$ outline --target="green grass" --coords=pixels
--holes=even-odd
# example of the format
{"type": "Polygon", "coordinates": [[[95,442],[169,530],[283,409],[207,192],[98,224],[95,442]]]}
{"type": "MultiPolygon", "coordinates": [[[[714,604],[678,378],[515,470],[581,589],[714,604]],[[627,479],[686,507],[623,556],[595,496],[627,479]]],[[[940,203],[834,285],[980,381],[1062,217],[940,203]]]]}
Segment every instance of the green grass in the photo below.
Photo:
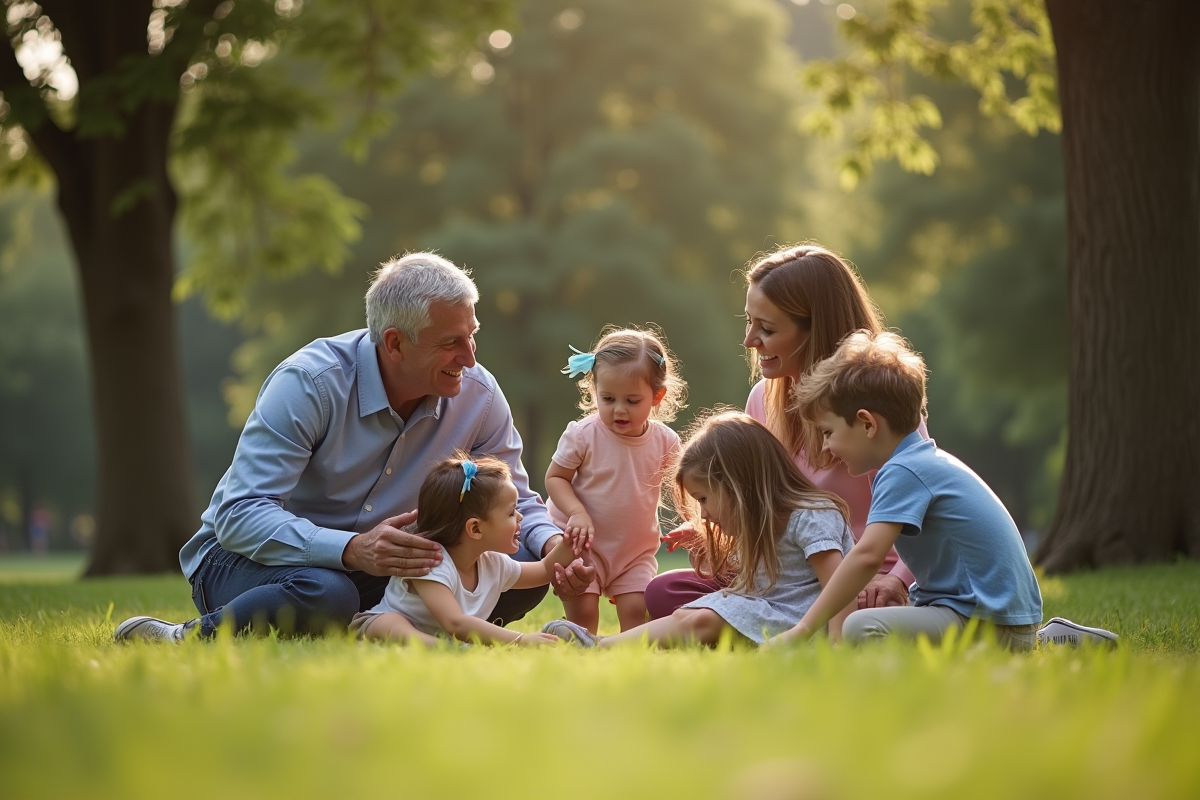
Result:
{"type": "MultiPolygon", "coordinates": [[[[228,639],[171,646],[117,646],[110,641],[114,621],[142,612],[180,620],[193,614],[186,583],[178,577],[78,581],[16,575],[0,560],[0,797],[372,797],[759,798],[1194,797],[1200,795],[1200,761],[1195,756],[1195,720],[1200,717],[1200,562],[1117,570],[1042,581],[1047,612],[1114,629],[1123,637],[1118,652],[1058,650],[1015,657],[986,646],[887,646],[858,650],[817,645],[784,653],[733,649],[656,652],[637,647],[616,651],[476,649],[428,652],[334,638],[321,640],[228,639]]],[[[529,631],[562,612],[552,598],[516,627],[529,631]]]]}

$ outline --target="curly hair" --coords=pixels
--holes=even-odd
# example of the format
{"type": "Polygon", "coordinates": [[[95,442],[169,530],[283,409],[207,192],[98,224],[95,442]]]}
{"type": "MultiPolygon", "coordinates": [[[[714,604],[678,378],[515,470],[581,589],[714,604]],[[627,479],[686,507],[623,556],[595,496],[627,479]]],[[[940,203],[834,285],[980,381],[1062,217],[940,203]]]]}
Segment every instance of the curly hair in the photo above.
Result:
{"type": "Polygon", "coordinates": [[[687,385],[678,372],[679,362],[667,346],[662,331],[654,326],[644,329],[609,326],[602,331],[600,339],[590,351],[595,354],[595,363],[591,372],[577,382],[582,397],[578,406],[586,414],[597,412],[596,387],[596,375],[602,369],[621,369],[644,378],[655,394],[661,389],[666,389],[663,399],[652,409],[651,418],[660,422],[671,422],[685,405],[687,385]]]}

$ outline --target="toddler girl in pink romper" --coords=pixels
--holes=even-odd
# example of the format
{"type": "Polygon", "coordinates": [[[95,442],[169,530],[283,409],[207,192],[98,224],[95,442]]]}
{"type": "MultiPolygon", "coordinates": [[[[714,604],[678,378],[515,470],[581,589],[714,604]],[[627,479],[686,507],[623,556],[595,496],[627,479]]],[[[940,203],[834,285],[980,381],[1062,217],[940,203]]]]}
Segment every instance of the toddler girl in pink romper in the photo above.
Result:
{"type": "Polygon", "coordinates": [[[657,331],[622,329],[606,332],[590,353],[575,352],[563,372],[573,378],[580,375],[581,407],[588,415],[567,425],[546,475],[549,512],[556,525],[589,544],[597,577],[585,592],[563,603],[567,619],[596,633],[599,617],[599,597],[603,594],[615,603],[622,631],[641,624],[648,619],[643,591],[657,573],[656,553],[660,535],[658,515],[663,477],[679,448],[679,437],[664,423],[673,419],[685,396],[686,385],[676,372],[674,359],[657,331]]]}

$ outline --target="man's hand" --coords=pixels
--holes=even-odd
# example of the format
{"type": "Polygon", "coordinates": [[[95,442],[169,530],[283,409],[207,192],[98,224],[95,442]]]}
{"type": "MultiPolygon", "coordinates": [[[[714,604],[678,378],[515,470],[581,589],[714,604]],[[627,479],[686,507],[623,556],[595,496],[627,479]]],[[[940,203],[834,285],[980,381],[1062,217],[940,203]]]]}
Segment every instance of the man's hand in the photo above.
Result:
{"type": "Polygon", "coordinates": [[[416,522],[417,511],[412,511],[386,519],[370,531],[353,536],[345,547],[342,559],[344,567],[351,571],[360,570],[375,576],[419,577],[427,574],[442,560],[442,551],[438,544],[420,536],[402,531],[400,527],[416,522]]]}
{"type": "Polygon", "coordinates": [[[590,555],[583,558],[577,558],[565,567],[560,564],[554,564],[554,574],[551,583],[554,594],[564,601],[569,600],[584,592],[595,578],[596,569],[590,562],[590,555]]]}
{"type": "Polygon", "coordinates": [[[857,597],[857,609],[876,608],[908,605],[909,600],[909,590],[898,577],[891,575],[884,575],[873,578],[857,597]]]}

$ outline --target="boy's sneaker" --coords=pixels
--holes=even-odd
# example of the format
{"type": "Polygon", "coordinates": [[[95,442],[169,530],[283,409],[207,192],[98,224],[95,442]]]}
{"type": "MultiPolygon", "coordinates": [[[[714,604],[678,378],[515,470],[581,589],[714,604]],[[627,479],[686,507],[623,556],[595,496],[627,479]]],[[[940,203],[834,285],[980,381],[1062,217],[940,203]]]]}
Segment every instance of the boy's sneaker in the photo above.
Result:
{"type": "Polygon", "coordinates": [[[1037,639],[1040,646],[1058,645],[1068,645],[1072,647],[1078,647],[1085,642],[1092,645],[1103,645],[1114,649],[1118,643],[1118,635],[1108,630],[1084,626],[1063,618],[1053,617],[1037,633],[1037,639]]]}
{"type": "Polygon", "coordinates": [[[565,619],[557,619],[549,622],[542,628],[542,632],[551,634],[556,636],[565,642],[572,643],[585,647],[595,647],[600,637],[592,634],[582,626],[565,619]]]}
{"type": "Polygon", "coordinates": [[[150,641],[183,641],[189,632],[199,620],[194,620],[183,623],[171,623],[155,618],[147,616],[136,616],[126,620],[118,625],[114,632],[114,639],[119,642],[124,642],[137,640],[150,641]]]}

